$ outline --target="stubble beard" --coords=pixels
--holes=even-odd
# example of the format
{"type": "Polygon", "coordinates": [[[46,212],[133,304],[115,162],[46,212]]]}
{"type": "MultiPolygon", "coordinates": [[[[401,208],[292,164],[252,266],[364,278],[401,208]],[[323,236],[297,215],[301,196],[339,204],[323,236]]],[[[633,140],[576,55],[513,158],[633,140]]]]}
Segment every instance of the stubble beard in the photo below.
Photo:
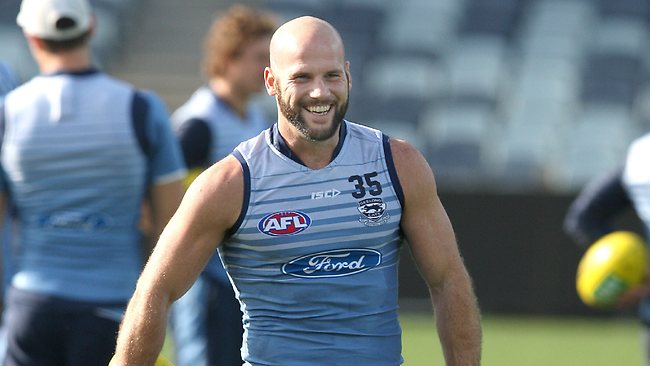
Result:
{"type": "Polygon", "coordinates": [[[277,84],[274,86],[277,100],[280,112],[300,133],[305,139],[316,142],[328,140],[330,138],[337,132],[339,127],[343,120],[347,111],[349,100],[349,92],[346,97],[345,102],[335,107],[335,113],[332,119],[331,126],[327,129],[319,131],[314,130],[308,127],[306,122],[301,115],[302,103],[298,102],[296,106],[292,106],[282,97],[282,93],[277,84]]]}

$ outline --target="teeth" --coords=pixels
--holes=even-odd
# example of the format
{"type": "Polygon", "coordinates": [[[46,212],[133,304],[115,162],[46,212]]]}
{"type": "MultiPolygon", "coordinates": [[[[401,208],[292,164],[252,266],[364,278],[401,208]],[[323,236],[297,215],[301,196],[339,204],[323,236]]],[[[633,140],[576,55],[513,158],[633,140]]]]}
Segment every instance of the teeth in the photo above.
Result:
{"type": "Polygon", "coordinates": [[[328,112],[331,107],[330,105],[319,105],[317,106],[310,106],[306,107],[306,109],[313,113],[324,113],[328,112]]]}

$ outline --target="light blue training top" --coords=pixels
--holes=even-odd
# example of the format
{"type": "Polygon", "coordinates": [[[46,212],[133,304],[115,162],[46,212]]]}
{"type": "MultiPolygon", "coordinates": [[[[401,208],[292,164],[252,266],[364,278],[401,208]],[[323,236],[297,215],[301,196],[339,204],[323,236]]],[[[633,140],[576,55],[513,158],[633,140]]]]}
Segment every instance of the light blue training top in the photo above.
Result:
{"type": "Polygon", "coordinates": [[[163,104],[155,95],[137,91],[131,86],[92,69],[82,72],[37,76],[8,94],[0,118],[3,136],[0,154],[1,169],[0,186],[9,196],[11,205],[20,224],[19,250],[16,254],[17,268],[11,284],[18,289],[83,301],[108,301],[129,299],[132,294],[142,265],[142,246],[138,225],[141,205],[148,186],[182,179],[186,172],[180,151],[163,104]]]}
{"type": "MultiPolygon", "coordinates": [[[[255,136],[270,126],[265,117],[260,107],[252,103],[248,104],[245,117],[241,117],[226,102],[215,95],[209,87],[203,86],[196,91],[187,102],[174,112],[171,119],[178,134],[182,140],[185,133],[191,134],[197,126],[192,125],[203,124],[202,128],[208,129],[208,136],[202,136],[201,141],[195,138],[188,148],[197,149],[207,152],[200,163],[203,169],[229,155],[238,144],[255,136]],[[209,146],[201,146],[204,142],[209,146]]],[[[206,266],[205,273],[216,280],[227,283],[228,279],[219,256],[215,253],[206,266]]],[[[196,166],[187,166],[191,169],[196,166]]],[[[185,150],[186,146],[181,147],[185,150]]]]}
{"type": "Polygon", "coordinates": [[[398,319],[398,266],[402,235],[400,224],[402,209],[402,193],[393,163],[387,137],[378,130],[343,121],[340,141],[331,164],[314,171],[303,164],[290,152],[277,130],[277,125],[237,147],[235,154],[242,164],[246,184],[244,210],[234,232],[219,249],[242,306],[245,332],[242,353],[246,365],[304,366],[317,365],[356,365],[395,366],[401,364],[401,330],[398,319]]]}

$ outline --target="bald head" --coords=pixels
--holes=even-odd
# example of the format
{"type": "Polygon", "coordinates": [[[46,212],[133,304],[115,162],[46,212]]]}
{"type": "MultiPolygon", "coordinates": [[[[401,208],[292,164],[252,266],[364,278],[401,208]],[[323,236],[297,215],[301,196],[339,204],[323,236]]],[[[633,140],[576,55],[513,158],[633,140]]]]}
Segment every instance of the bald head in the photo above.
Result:
{"type": "Polygon", "coordinates": [[[283,67],[287,58],[300,57],[306,54],[317,52],[327,52],[339,58],[342,63],[345,59],[343,42],[339,33],[332,25],[321,19],[310,16],[304,16],[289,21],[277,29],[272,38],[270,46],[270,60],[271,68],[283,67]]]}
{"type": "Polygon", "coordinates": [[[303,141],[336,143],[337,133],[347,110],[351,81],[349,71],[349,63],[345,60],[343,43],[341,37],[334,27],[325,21],[314,17],[304,16],[292,20],[282,25],[273,35],[270,44],[270,66],[265,68],[264,75],[265,87],[269,95],[276,97],[280,132],[286,138],[292,136],[303,141]]]}

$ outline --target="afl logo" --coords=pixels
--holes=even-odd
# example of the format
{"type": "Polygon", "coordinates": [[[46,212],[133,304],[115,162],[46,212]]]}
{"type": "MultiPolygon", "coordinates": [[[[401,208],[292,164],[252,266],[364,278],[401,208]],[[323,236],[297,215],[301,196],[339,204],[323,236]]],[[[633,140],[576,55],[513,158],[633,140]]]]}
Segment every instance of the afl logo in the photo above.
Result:
{"type": "Polygon", "coordinates": [[[266,235],[275,236],[284,236],[297,234],[307,229],[311,224],[311,218],[305,213],[298,211],[279,211],[267,215],[260,220],[258,224],[258,230],[266,235]]]}

